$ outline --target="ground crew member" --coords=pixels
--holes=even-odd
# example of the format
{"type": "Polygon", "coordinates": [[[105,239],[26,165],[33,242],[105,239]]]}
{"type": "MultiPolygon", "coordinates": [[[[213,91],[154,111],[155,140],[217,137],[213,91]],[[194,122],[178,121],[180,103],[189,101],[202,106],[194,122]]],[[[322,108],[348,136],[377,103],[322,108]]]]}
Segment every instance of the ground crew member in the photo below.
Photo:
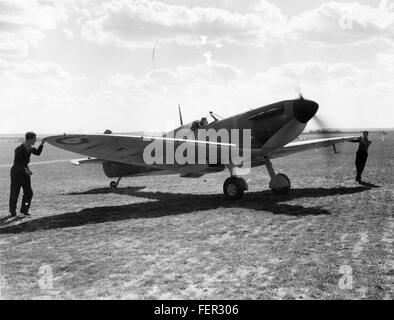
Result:
{"type": "Polygon", "coordinates": [[[359,143],[359,147],[356,154],[356,158],[355,162],[357,174],[355,180],[360,183],[362,182],[361,177],[363,171],[368,157],[368,149],[371,143],[371,142],[368,138],[368,131],[363,131],[363,136],[353,140],[352,142],[359,143]]]}
{"type": "Polygon", "coordinates": [[[30,215],[28,212],[29,210],[33,194],[31,186],[31,177],[32,173],[29,168],[28,165],[30,161],[30,155],[33,154],[39,156],[42,152],[45,139],[43,139],[40,145],[37,149],[33,147],[36,141],[36,134],[33,132],[27,132],[25,135],[25,142],[15,149],[14,163],[11,169],[11,183],[9,205],[9,210],[11,217],[16,217],[16,208],[21,186],[23,190],[22,206],[21,204],[20,212],[26,216],[30,215]]]}

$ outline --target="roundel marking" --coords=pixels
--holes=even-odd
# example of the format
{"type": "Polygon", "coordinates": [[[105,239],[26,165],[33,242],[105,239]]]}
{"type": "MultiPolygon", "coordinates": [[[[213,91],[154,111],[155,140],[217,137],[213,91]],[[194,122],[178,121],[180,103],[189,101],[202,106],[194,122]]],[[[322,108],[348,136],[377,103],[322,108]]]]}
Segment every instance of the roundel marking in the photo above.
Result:
{"type": "Polygon", "coordinates": [[[61,144],[74,145],[88,143],[89,141],[89,140],[85,138],[73,137],[67,137],[63,138],[60,138],[55,141],[61,144]]]}

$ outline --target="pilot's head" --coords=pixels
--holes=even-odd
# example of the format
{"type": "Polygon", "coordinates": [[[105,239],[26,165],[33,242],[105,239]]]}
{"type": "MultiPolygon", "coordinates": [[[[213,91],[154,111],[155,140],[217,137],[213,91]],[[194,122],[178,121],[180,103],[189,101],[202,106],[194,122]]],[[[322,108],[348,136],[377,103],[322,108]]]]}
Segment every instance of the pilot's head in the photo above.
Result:
{"type": "Polygon", "coordinates": [[[208,123],[207,118],[203,117],[202,116],[200,123],[201,126],[205,126],[209,124],[208,123]]]}
{"type": "Polygon", "coordinates": [[[367,131],[363,131],[363,135],[365,138],[368,137],[369,132],[367,131]]]}

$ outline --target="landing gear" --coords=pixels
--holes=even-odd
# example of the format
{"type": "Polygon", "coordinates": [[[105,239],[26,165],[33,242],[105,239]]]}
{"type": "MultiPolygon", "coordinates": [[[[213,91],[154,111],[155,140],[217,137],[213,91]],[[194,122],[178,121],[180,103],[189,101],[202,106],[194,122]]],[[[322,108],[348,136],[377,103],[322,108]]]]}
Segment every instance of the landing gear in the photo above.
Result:
{"type": "Polygon", "coordinates": [[[269,183],[269,186],[274,193],[277,194],[285,194],[289,193],[291,185],[290,180],[286,175],[280,173],[276,174],[273,168],[269,158],[265,158],[265,164],[270,175],[271,179],[269,183]]]}
{"type": "Polygon", "coordinates": [[[285,194],[289,193],[290,189],[290,181],[288,177],[286,175],[279,173],[280,174],[276,174],[271,180],[269,184],[269,186],[275,194],[285,194]]]}
{"type": "Polygon", "coordinates": [[[232,176],[228,178],[224,181],[223,187],[223,191],[226,199],[231,200],[236,200],[241,199],[244,193],[244,191],[248,189],[247,182],[242,178],[236,176],[232,176]]]}
{"type": "Polygon", "coordinates": [[[230,173],[231,177],[227,178],[225,181],[223,185],[223,191],[226,199],[229,200],[236,200],[241,199],[243,195],[245,190],[248,190],[248,185],[245,179],[240,177],[236,176],[234,171],[232,165],[228,166],[230,173]]]}
{"type": "Polygon", "coordinates": [[[122,177],[120,177],[116,180],[118,181],[111,181],[110,183],[110,187],[111,189],[115,189],[117,188],[122,177]]]}

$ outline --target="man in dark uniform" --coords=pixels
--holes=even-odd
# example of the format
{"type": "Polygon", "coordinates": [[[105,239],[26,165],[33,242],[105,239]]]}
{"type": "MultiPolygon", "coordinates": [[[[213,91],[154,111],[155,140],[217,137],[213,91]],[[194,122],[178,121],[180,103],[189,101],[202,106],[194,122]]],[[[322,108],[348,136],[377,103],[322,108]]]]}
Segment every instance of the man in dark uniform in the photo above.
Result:
{"type": "Polygon", "coordinates": [[[31,177],[32,173],[29,168],[28,165],[30,161],[30,155],[33,154],[39,156],[42,152],[45,139],[43,139],[40,145],[37,149],[33,147],[36,141],[36,134],[33,132],[27,132],[25,135],[25,142],[15,149],[14,163],[11,169],[11,186],[9,204],[9,210],[12,218],[16,216],[16,210],[20,189],[22,186],[23,192],[22,204],[21,207],[20,212],[25,215],[29,215],[28,211],[30,206],[33,193],[31,186],[31,177]]]}
{"type": "Polygon", "coordinates": [[[356,181],[360,183],[362,182],[361,177],[363,171],[368,157],[368,149],[371,143],[371,142],[368,138],[368,131],[363,131],[363,136],[353,140],[352,142],[359,143],[359,146],[356,154],[356,158],[355,162],[357,174],[356,179],[356,181]]]}

